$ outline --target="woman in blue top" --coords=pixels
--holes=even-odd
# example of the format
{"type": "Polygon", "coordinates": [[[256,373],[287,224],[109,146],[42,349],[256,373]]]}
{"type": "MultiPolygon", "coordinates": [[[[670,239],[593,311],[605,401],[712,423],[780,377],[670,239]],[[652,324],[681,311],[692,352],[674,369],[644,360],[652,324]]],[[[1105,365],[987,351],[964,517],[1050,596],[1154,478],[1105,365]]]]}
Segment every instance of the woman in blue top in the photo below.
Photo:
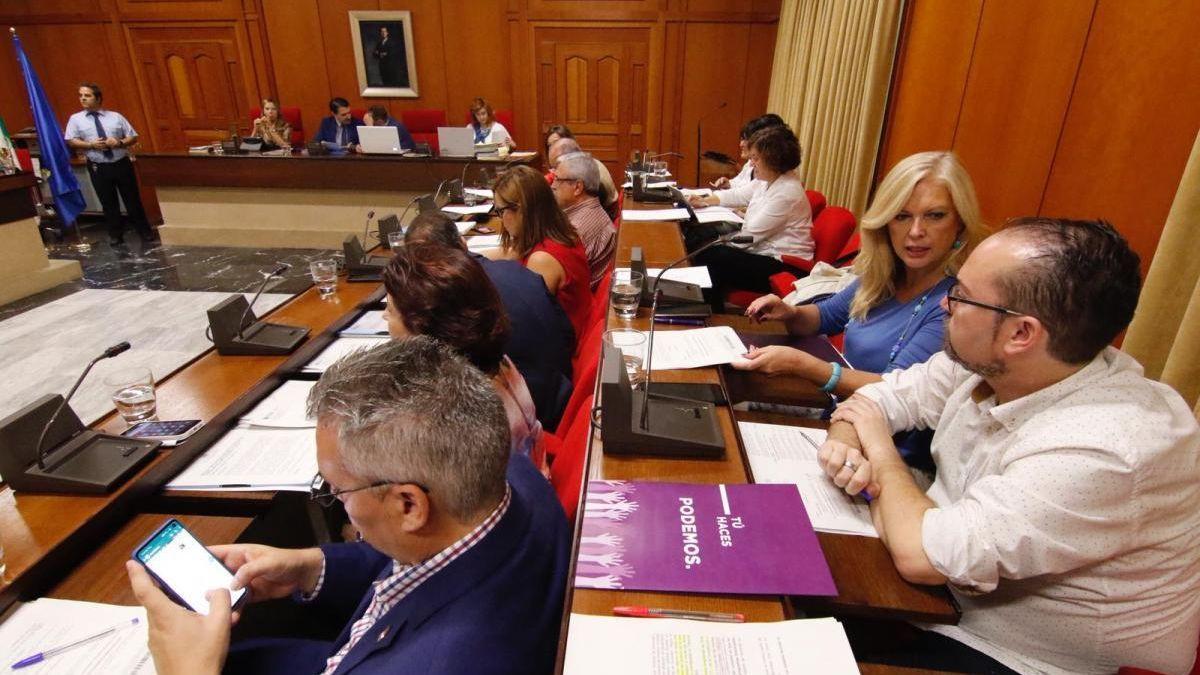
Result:
{"type": "MultiPolygon", "coordinates": [[[[952,275],[974,246],[986,236],[972,182],[955,155],[948,152],[925,152],[906,157],[887,174],[860,224],[862,247],[853,269],[860,278],[838,294],[815,304],[790,307],[773,294],[758,298],[745,313],[755,321],[782,320],[789,333],[801,335],[845,333],[844,348],[846,359],[854,367],[842,369],[797,349],[775,345],[751,350],[746,361],[734,364],[736,368],[802,377],[843,398],[862,386],[880,380],[882,373],[923,362],[942,348],[945,313],[940,302],[953,282],[952,275]]],[[[922,454],[911,463],[924,464],[928,454],[927,446],[922,454]]]]}

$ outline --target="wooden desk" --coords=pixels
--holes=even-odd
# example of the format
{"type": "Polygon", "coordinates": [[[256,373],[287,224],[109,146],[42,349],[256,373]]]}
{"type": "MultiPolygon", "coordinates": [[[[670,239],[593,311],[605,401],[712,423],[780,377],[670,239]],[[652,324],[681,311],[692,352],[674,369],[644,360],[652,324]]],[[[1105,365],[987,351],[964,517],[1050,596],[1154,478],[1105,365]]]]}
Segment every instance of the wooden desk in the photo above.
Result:
{"type": "MultiPolygon", "coordinates": [[[[512,164],[538,165],[538,156],[519,159],[421,158],[387,155],[310,156],[299,153],[285,156],[241,155],[198,155],[177,152],[139,154],[136,161],[140,182],[156,193],[164,222],[159,231],[164,244],[246,246],[265,248],[341,248],[342,239],[353,233],[362,238],[367,212],[373,209],[380,218],[390,213],[402,214],[415,196],[434,192],[443,181],[464,178],[468,184],[475,181],[484,168],[493,171],[512,164]]],[[[407,218],[416,217],[414,207],[407,218]]]]}
{"type": "MultiPolygon", "coordinates": [[[[96,496],[17,494],[5,486],[0,492],[0,537],[6,552],[8,585],[0,589],[0,612],[19,596],[25,599],[40,596],[100,543],[121,527],[157,493],[162,485],[199,453],[204,434],[215,435],[223,432],[213,421],[239,401],[275,386],[268,377],[290,358],[310,358],[322,346],[314,339],[380,291],[378,283],[347,283],[342,278],[335,294],[323,300],[312,288],[270,314],[271,321],[307,326],[314,334],[293,357],[222,356],[211,350],[158,385],[158,411],[164,419],[200,419],[209,421],[208,427],[178,448],[164,452],[113,494],[96,496]]],[[[222,504],[224,512],[244,516],[253,515],[255,507],[264,508],[269,501],[240,493],[230,497],[244,502],[241,511],[222,504]]],[[[96,426],[110,432],[118,432],[125,427],[114,413],[96,426]]],[[[216,500],[223,495],[210,493],[206,498],[216,500]]]]}
{"type": "MultiPolygon", "coordinates": [[[[917,587],[901,579],[879,539],[819,533],[820,541],[840,594],[833,598],[793,598],[680,593],[609,591],[568,587],[560,644],[560,669],[565,647],[571,613],[610,615],[613,605],[644,605],[702,611],[743,612],[750,621],[774,621],[795,617],[800,611],[956,623],[958,615],[944,587],[917,587]]],[[[602,441],[594,434],[589,443],[588,479],[655,480],[707,483],[747,483],[747,468],[734,428],[737,420],[803,423],[793,418],[732,414],[729,408],[719,408],[718,413],[727,448],[726,456],[715,460],[605,456],[602,441]]],[[[627,265],[632,245],[642,246],[649,266],[665,265],[681,257],[685,251],[676,223],[624,222],[619,233],[617,266],[627,265]]],[[[720,382],[716,368],[654,373],[655,381],[720,382]]],[[[649,328],[648,310],[642,307],[632,326],[644,330],[649,328]]],[[[744,325],[739,317],[714,317],[709,324],[744,325]]],[[[609,326],[628,325],[609,312],[609,326]]],[[[656,330],[680,329],[676,326],[656,326],[656,330]]],[[[792,383],[801,391],[808,385],[792,383]]],[[[638,208],[628,202],[626,208],[638,208]]]]}

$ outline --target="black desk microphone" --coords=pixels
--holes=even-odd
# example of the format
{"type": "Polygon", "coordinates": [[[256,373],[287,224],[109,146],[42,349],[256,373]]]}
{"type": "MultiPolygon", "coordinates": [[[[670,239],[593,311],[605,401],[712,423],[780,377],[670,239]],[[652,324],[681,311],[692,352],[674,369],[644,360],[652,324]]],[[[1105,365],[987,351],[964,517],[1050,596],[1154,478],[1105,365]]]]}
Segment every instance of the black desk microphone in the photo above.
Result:
{"type": "Polygon", "coordinates": [[[42,471],[46,470],[43,444],[48,431],[61,412],[95,364],[101,360],[114,357],[130,349],[131,345],[127,340],[109,347],[100,355],[90,361],[67,394],[51,415],[41,431],[36,447],[38,468],[42,471]]]}
{"type": "Polygon", "coordinates": [[[375,214],[375,210],[370,210],[366,217],[366,221],[364,227],[364,236],[362,240],[365,247],[370,248],[369,244],[369,225],[371,221],[375,214]]]}
{"type": "MultiPolygon", "coordinates": [[[[243,312],[239,320],[238,325],[237,337],[240,339],[244,338],[245,322],[254,304],[265,289],[268,283],[271,279],[279,276],[291,268],[291,264],[284,262],[279,262],[275,269],[265,276],[255,295],[243,312]]],[[[370,215],[373,215],[373,210],[370,215]]]]}

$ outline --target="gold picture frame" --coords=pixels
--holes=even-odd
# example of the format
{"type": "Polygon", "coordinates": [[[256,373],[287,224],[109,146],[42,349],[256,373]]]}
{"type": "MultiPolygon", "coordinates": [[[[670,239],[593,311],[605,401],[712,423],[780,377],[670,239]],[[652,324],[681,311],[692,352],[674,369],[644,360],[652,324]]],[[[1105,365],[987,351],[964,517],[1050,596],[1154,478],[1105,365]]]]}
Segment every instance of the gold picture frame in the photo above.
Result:
{"type": "Polygon", "coordinates": [[[412,19],[410,11],[349,11],[350,27],[360,94],[364,97],[397,98],[418,98],[417,72],[412,33],[412,19]]]}

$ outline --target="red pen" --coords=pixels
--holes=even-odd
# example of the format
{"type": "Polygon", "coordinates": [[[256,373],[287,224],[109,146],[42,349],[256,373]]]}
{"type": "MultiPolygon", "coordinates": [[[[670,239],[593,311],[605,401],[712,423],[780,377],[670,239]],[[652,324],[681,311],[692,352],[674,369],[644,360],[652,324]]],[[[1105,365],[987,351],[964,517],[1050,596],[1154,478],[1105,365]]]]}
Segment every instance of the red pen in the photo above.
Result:
{"type": "Polygon", "coordinates": [[[732,623],[745,623],[745,614],[737,613],[706,612],[653,608],[642,606],[616,606],[612,610],[615,615],[622,616],[644,618],[669,618],[732,623]]]}

